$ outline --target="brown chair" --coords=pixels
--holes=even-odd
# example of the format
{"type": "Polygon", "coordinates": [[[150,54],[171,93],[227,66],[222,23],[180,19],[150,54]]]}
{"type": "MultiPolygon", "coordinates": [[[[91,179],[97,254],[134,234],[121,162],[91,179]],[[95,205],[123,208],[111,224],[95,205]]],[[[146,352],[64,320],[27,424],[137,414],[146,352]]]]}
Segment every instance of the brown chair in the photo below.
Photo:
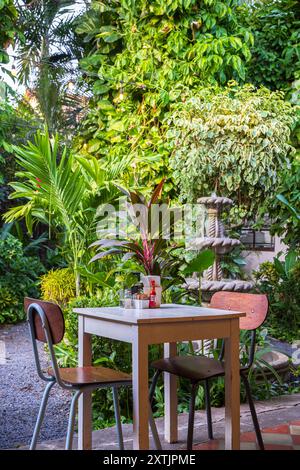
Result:
{"type": "Polygon", "coordinates": [[[133,383],[130,375],[116,370],[102,367],[93,367],[59,368],[57,363],[53,346],[58,343],[63,339],[65,330],[64,319],[62,312],[59,306],[51,302],[47,302],[25,297],[24,306],[27,313],[37,370],[39,377],[47,383],[44,393],[30,446],[30,450],[35,450],[39,433],[44,417],[50,391],[55,384],[57,384],[64,389],[75,392],[72,399],[69,418],[66,442],[66,450],[72,449],[73,436],[76,410],[78,399],[83,392],[103,388],[112,387],[114,404],[115,417],[118,436],[119,448],[124,449],[120,414],[118,396],[118,386],[129,386],[133,383]],[[37,340],[48,345],[52,368],[48,370],[46,374],[42,371],[37,344],[37,340]]]}
{"type": "MultiPolygon", "coordinates": [[[[218,377],[225,375],[224,360],[224,340],[223,340],[220,354],[218,360],[203,356],[176,356],[169,358],[161,359],[152,363],[152,367],[156,369],[152,382],[150,390],[150,402],[152,403],[156,385],[159,377],[162,372],[167,372],[174,375],[191,380],[191,393],[189,411],[188,433],[187,440],[187,449],[191,451],[193,443],[193,435],[196,393],[200,382],[204,382],[205,398],[209,439],[213,439],[213,435],[209,389],[209,380],[218,377]]],[[[210,305],[213,308],[229,310],[241,311],[246,313],[246,317],[240,318],[240,330],[249,330],[251,338],[248,363],[240,368],[240,374],[244,384],[258,443],[261,450],[264,450],[264,446],[247,375],[253,364],[255,352],[256,329],[261,326],[267,316],[268,308],[268,301],[266,295],[231,292],[216,292],[212,297],[210,305]]]]}

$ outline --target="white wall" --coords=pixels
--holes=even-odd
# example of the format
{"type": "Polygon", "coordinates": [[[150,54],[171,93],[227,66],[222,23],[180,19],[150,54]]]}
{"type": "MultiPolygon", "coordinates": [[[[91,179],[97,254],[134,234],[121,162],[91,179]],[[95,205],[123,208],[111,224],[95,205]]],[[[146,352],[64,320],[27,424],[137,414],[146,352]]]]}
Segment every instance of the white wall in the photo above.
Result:
{"type": "Polygon", "coordinates": [[[251,274],[253,271],[258,269],[260,264],[266,261],[273,261],[273,258],[280,252],[284,252],[287,250],[287,246],[282,243],[279,237],[275,236],[274,238],[275,246],[275,251],[242,251],[242,255],[245,259],[247,263],[242,270],[245,272],[251,277],[251,274]]]}

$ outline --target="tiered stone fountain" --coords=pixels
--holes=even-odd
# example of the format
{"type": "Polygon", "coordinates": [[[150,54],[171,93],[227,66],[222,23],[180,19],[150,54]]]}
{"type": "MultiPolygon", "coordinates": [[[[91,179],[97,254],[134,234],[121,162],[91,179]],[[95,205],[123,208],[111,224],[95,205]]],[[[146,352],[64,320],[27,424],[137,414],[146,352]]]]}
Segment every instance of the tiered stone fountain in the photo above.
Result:
{"type": "MultiPolygon", "coordinates": [[[[190,244],[191,249],[199,250],[210,248],[214,250],[215,254],[215,261],[212,267],[205,272],[203,280],[201,282],[201,290],[208,301],[212,293],[222,290],[227,291],[239,291],[243,292],[248,291],[253,287],[253,282],[249,281],[228,279],[223,279],[223,275],[222,268],[220,263],[222,255],[228,253],[235,247],[240,245],[240,241],[226,236],[224,226],[220,219],[220,215],[225,207],[229,207],[234,203],[231,199],[224,197],[218,197],[214,194],[210,197],[203,197],[198,199],[198,203],[203,204],[207,210],[207,223],[205,223],[204,237],[195,238],[190,244]]],[[[288,371],[289,358],[284,354],[277,351],[271,351],[265,355],[264,359],[283,377],[286,378],[288,371]]],[[[210,356],[212,350],[216,347],[216,340],[207,340],[193,341],[194,350],[210,356]]],[[[190,278],[186,280],[186,288],[194,291],[198,291],[199,287],[198,279],[190,278]]],[[[270,370],[265,367],[264,374],[270,374],[270,370]]],[[[273,378],[271,374],[270,380],[273,378]]]]}
{"type": "MultiPolygon", "coordinates": [[[[229,252],[235,247],[240,245],[240,241],[226,236],[224,226],[220,219],[220,215],[225,207],[229,207],[233,204],[232,200],[226,197],[219,197],[213,194],[211,197],[202,197],[198,199],[198,203],[203,204],[207,211],[208,220],[205,224],[205,228],[204,237],[196,238],[190,242],[190,248],[194,250],[201,250],[209,248],[213,249],[215,253],[215,261],[212,267],[207,270],[202,281],[201,288],[203,292],[214,292],[222,290],[229,291],[249,291],[253,286],[253,282],[233,279],[224,279],[220,260],[223,255],[229,252]]],[[[193,278],[188,278],[186,281],[186,287],[190,290],[198,290],[198,280],[193,278]]]]}

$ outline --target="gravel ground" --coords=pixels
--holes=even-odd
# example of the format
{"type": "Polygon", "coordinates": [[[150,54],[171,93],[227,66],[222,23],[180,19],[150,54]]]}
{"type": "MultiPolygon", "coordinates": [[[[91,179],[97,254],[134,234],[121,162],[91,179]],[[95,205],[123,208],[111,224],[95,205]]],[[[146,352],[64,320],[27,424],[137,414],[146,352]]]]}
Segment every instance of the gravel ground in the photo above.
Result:
{"type": "MultiPolygon", "coordinates": [[[[37,415],[45,384],[37,375],[28,327],[26,323],[21,324],[0,326],[0,449],[17,447],[29,444],[31,439],[37,415]]],[[[66,435],[67,422],[71,395],[55,386],[51,392],[43,425],[40,435],[40,441],[60,438],[66,435]]],[[[42,368],[47,367],[47,357],[41,346],[42,368]]]]}

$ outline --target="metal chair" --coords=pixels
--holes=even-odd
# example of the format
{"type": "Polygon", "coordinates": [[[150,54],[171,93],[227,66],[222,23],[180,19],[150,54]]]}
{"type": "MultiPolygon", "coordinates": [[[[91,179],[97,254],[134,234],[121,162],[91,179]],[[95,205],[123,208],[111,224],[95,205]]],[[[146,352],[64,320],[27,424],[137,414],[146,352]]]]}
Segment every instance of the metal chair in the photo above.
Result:
{"type": "MultiPolygon", "coordinates": [[[[189,410],[188,432],[187,441],[187,449],[192,451],[194,425],[195,403],[197,389],[200,382],[204,382],[205,399],[207,419],[208,433],[209,439],[213,439],[213,435],[209,386],[209,380],[213,378],[220,377],[225,375],[224,361],[224,340],[223,340],[220,354],[218,360],[203,356],[176,356],[169,358],[161,359],[152,363],[152,367],[157,369],[154,375],[150,389],[150,403],[152,403],[158,378],[162,372],[167,372],[174,375],[191,380],[191,392],[189,410]]],[[[255,350],[256,330],[264,321],[267,315],[268,309],[268,301],[266,295],[231,292],[221,292],[213,294],[210,305],[213,308],[229,310],[241,311],[246,313],[246,317],[240,318],[240,330],[250,330],[251,339],[248,364],[240,367],[240,374],[244,384],[259,447],[264,451],[264,446],[253,400],[247,374],[253,365],[255,350]]]]}
{"type": "MultiPolygon", "coordinates": [[[[43,396],[30,446],[30,450],[35,450],[41,426],[43,421],[50,392],[53,386],[57,384],[65,390],[69,390],[74,392],[71,403],[68,425],[65,449],[71,451],[73,440],[75,418],[78,399],[83,392],[103,388],[111,387],[113,392],[113,397],[116,425],[119,447],[120,451],[124,449],[121,421],[118,396],[118,387],[123,386],[132,386],[132,380],[131,375],[115,370],[98,366],[97,367],[91,366],[71,368],[59,368],[57,362],[53,346],[63,340],[65,330],[64,317],[59,306],[53,303],[30,298],[24,298],[24,306],[27,314],[38,376],[47,383],[43,396]],[[42,370],[38,351],[37,340],[48,345],[52,368],[48,369],[46,376],[42,370]]],[[[160,443],[152,413],[149,412],[149,421],[154,439],[156,449],[161,449],[160,443]]]]}

